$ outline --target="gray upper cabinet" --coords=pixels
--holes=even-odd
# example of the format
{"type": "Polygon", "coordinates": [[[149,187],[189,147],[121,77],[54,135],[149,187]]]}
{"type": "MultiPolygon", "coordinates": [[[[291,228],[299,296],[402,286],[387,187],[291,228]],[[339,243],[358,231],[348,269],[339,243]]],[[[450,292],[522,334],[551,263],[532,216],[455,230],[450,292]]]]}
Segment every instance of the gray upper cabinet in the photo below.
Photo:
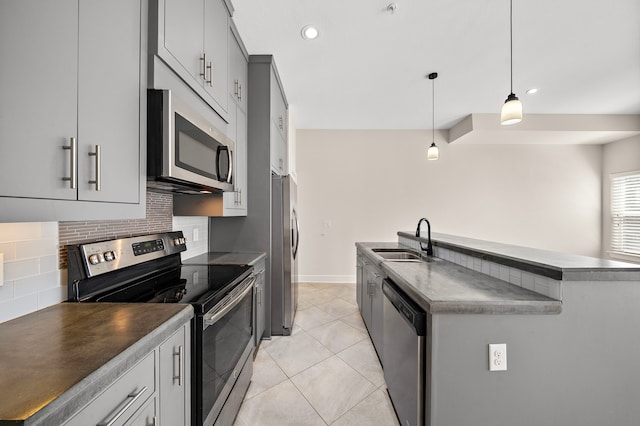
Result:
{"type": "Polygon", "coordinates": [[[0,58],[0,194],[6,207],[0,214],[0,221],[31,220],[59,220],[129,218],[144,216],[144,201],[140,198],[144,183],[141,179],[142,148],[140,142],[146,130],[141,127],[141,117],[145,111],[142,102],[144,75],[143,49],[146,44],[146,34],[142,32],[143,1],[118,0],[106,2],[95,0],[65,0],[52,3],[28,0],[0,3],[0,58]],[[60,203],[56,201],[86,201],[90,203],[60,203]],[[132,205],[116,207],[109,203],[132,205]]]}
{"type": "Polygon", "coordinates": [[[248,176],[247,165],[247,144],[248,122],[247,117],[248,81],[248,60],[241,42],[230,27],[229,32],[229,56],[230,60],[229,85],[230,92],[229,123],[229,136],[235,141],[234,160],[234,191],[223,193],[223,216],[247,216],[247,180],[248,176]]]}
{"type": "Polygon", "coordinates": [[[230,10],[225,0],[157,0],[156,8],[157,16],[151,18],[158,27],[155,53],[198,94],[218,112],[224,119],[228,119],[228,34],[230,10]]]}
{"type": "Polygon", "coordinates": [[[78,0],[68,0],[49,2],[25,1],[3,1],[0,6],[0,94],[0,195],[14,197],[51,198],[66,200],[77,199],[77,192],[61,179],[70,175],[70,152],[62,149],[73,138],[77,138],[77,126],[78,0]]]}
{"type": "Polygon", "coordinates": [[[248,59],[239,36],[238,37],[233,28],[230,28],[229,43],[229,58],[230,62],[229,67],[230,71],[229,76],[229,89],[233,99],[238,105],[242,109],[246,112],[248,108],[248,59]]]}

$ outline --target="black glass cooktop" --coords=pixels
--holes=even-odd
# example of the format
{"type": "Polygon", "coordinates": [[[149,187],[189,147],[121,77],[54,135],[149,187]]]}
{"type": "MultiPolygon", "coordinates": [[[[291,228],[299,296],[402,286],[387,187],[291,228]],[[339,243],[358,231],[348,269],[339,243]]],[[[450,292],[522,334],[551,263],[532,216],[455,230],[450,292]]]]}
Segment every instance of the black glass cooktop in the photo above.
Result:
{"type": "Polygon", "coordinates": [[[251,266],[247,265],[183,265],[165,271],[156,273],[116,289],[110,290],[85,301],[124,303],[192,303],[197,313],[204,311],[221,299],[243,279],[250,274],[251,266]]]}

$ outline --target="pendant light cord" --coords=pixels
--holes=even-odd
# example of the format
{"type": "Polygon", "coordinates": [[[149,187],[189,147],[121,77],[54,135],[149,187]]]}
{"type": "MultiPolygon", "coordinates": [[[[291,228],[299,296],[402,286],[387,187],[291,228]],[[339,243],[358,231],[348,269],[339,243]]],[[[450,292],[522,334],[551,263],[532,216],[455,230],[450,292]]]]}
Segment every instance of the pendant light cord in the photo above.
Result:
{"type": "Polygon", "coordinates": [[[512,0],[510,0],[510,71],[511,73],[510,78],[511,84],[510,89],[510,93],[513,93],[513,33],[512,26],[513,28],[512,22],[513,18],[512,17],[512,0]]]}
{"type": "Polygon", "coordinates": [[[435,80],[438,76],[438,72],[436,72],[428,74],[428,78],[433,81],[432,82],[432,145],[435,145],[435,80]]]}

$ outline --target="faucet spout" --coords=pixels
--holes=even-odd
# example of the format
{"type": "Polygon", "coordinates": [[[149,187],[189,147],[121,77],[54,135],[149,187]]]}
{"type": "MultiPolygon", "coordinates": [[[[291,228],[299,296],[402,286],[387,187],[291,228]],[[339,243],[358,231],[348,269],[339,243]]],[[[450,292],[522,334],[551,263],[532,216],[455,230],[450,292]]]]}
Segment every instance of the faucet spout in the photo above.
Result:
{"type": "Polygon", "coordinates": [[[424,251],[426,251],[427,256],[433,256],[433,249],[431,239],[431,231],[430,222],[425,218],[421,218],[418,223],[415,236],[420,238],[421,225],[423,221],[427,223],[428,229],[427,247],[425,248],[423,245],[422,241],[420,241],[420,248],[424,251]]]}

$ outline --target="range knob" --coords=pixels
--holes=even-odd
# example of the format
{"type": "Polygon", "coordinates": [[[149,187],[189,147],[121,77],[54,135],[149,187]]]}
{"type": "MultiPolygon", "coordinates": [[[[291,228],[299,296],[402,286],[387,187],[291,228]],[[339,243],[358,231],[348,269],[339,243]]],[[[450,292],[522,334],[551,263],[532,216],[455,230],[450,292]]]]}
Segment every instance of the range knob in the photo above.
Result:
{"type": "Polygon", "coordinates": [[[99,263],[105,262],[105,258],[103,254],[101,253],[96,253],[98,254],[94,254],[90,255],[88,259],[90,264],[95,265],[99,263]]]}
{"type": "Polygon", "coordinates": [[[115,260],[116,256],[114,251],[108,251],[103,254],[105,261],[109,262],[115,260]]]}
{"type": "Polygon", "coordinates": [[[173,243],[174,241],[174,245],[178,246],[179,245],[184,245],[186,241],[187,240],[183,237],[179,237],[181,238],[174,238],[173,243]]]}

